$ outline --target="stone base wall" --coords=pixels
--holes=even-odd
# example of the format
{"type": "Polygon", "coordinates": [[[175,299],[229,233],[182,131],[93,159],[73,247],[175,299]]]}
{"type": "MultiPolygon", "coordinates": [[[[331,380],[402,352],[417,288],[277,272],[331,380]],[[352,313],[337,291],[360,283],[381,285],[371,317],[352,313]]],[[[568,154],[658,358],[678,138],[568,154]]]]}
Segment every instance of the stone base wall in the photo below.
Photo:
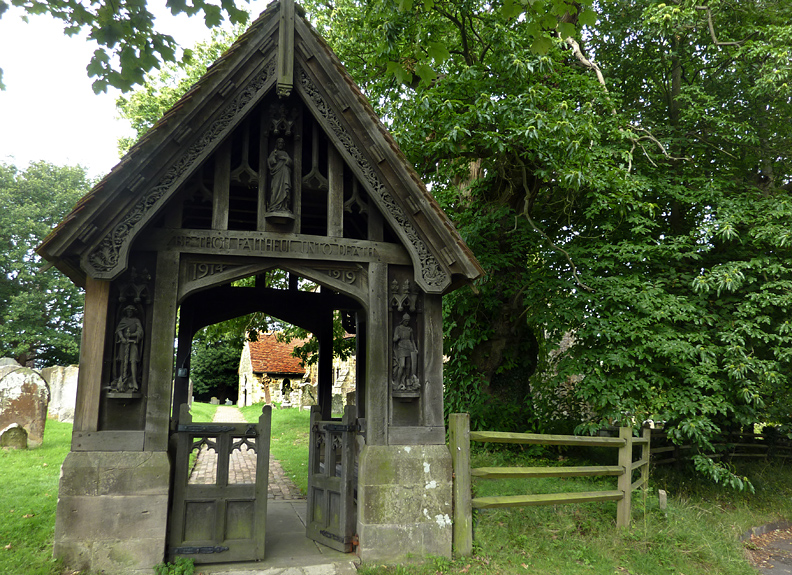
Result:
{"type": "Polygon", "coordinates": [[[132,575],[153,573],[153,566],[163,561],[165,555],[170,467],[166,452],[69,452],[63,464],[61,474],[55,531],[54,556],[62,559],[69,568],[113,575],[132,575]]]}
{"type": "Polygon", "coordinates": [[[430,556],[452,557],[452,470],[450,453],[445,445],[419,446],[363,446],[359,460],[358,515],[359,554],[363,562],[396,562],[430,556]]]}

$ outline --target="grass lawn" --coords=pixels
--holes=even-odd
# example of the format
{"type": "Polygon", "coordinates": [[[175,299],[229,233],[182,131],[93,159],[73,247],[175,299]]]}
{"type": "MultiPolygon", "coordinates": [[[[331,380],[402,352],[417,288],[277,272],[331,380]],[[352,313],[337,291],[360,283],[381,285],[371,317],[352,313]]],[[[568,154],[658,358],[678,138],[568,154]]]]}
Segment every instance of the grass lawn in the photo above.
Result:
{"type": "MultiPolygon", "coordinates": [[[[360,575],[441,575],[463,573],[474,575],[558,574],[629,575],[756,575],[737,536],[754,526],[792,517],[792,464],[779,460],[740,466],[736,471],[751,478],[756,494],[736,493],[703,482],[690,475],[675,475],[669,470],[652,470],[652,490],[644,508],[641,497],[636,495],[633,514],[634,525],[631,531],[616,531],[615,524],[616,503],[593,503],[565,506],[503,509],[480,512],[474,518],[474,556],[454,559],[430,558],[427,563],[386,566],[367,564],[361,566],[360,575]],[[666,513],[658,509],[657,488],[668,490],[669,500],[666,513]]],[[[51,558],[60,465],[70,448],[71,425],[48,420],[41,448],[0,453],[0,575],[62,575],[63,567],[51,558]]],[[[306,486],[309,412],[292,409],[273,411],[272,453],[303,490],[306,486]]],[[[615,479],[571,479],[476,481],[473,489],[480,496],[528,493],[612,489],[615,479]]],[[[523,454],[504,451],[479,451],[474,454],[474,466],[548,464],[523,454]]],[[[249,421],[257,419],[261,405],[242,410],[249,421]]],[[[197,404],[193,412],[197,414],[206,404],[197,404]]]]}
{"type": "MultiPolygon", "coordinates": [[[[280,461],[285,473],[292,479],[303,494],[307,494],[307,481],[309,434],[310,412],[301,410],[295,408],[283,409],[273,406],[272,415],[272,425],[270,449],[272,458],[280,461]]],[[[240,408],[246,420],[250,422],[257,422],[262,410],[262,404],[240,408]]]]}
{"type": "Polygon", "coordinates": [[[26,450],[0,450],[0,552],[0,575],[42,575],[61,574],[62,568],[52,557],[52,551],[60,467],[70,448],[72,425],[48,419],[46,424],[43,444],[39,448],[26,450]]]}

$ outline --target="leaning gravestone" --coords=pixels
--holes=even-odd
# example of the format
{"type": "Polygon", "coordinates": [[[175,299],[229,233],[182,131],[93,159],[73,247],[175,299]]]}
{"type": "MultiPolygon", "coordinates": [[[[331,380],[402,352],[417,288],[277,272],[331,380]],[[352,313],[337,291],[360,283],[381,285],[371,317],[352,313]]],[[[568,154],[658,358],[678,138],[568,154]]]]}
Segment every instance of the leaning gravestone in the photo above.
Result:
{"type": "Polygon", "coordinates": [[[27,449],[28,438],[25,429],[15,422],[1,431],[0,432],[0,448],[5,449],[27,449]]]}
{"type": "Polygon", "coordinates": [[[75,365],[65,367],[61,366],[43,368],[40,373],[49,386],[50,392],[50,400],[48,410],[48,417],[64,422],[73,423],[76,400],[79,367],[75,365]]]}
{"type": "Polygon", "coordinates": [[[0,362],[0,429],[4,430],[12,424],[16,423],[27,432],[28,444],[34,448],[42,443],[49,399],[49,390],[46,382],[39,373],[29,368],[22,367],[13,360],[3,358],[0,362]]]}

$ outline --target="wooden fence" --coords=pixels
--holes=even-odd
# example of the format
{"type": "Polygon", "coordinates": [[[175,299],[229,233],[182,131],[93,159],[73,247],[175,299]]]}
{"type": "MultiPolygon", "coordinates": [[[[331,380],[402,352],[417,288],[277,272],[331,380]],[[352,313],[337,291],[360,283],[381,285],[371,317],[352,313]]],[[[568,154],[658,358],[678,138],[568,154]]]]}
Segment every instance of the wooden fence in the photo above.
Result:
{"type": "MultiPolygon", "coordinates": [[[[711,443],[717,451],[703,454],[716,459],[745,458],[759,458],[763,459],[780,458],[792,458],[792,441],[779,433],[759,433],[734,432],[725,434],[711,443]]],[[[667,438],[666,433],[662,428],[652,429],[651,440],[652,445],[651,454],[652,465],[678,464],[690,459],[696,452],[696,447],[690,444],[674,445],[667,438]]]]}
{"type": "Polygon", "coordinates": [[[451,414],[449,420],[449,435],[455,481],[453,489],[454,509],[454,527],[453,538],[455,551],[462,556],[472,554],[472,510],[518,506],[552,505],[598,501],[617,501],[617,527],[629,527],[631,515],[631,499],[633,490],[647,486],[649,470],[650,429],[644,429],[641,438],[634,438],[632,428],[619,428],[619,437],[593,437],[558,435],[526,434],[487,431],[471,433],[469,414],[451,414]],[[491,467],[470,469],[470,441],[498,443],[527,444],[551,446],[574,446],[609,447],[618,449],[618,465],[611,466],[547,467],[491,467]],[[574,493],[535,494],[471,498],[471,477],[489,479],[559,477],[578,477],[583,476],[618,476],[617,490],[574,493]],[[633,446],[641,446],[641,455],[639,461],[633,461],[633,446]],[[633,482],[632,475],[635,470],[640,470],[640,478],[633,482]]]}

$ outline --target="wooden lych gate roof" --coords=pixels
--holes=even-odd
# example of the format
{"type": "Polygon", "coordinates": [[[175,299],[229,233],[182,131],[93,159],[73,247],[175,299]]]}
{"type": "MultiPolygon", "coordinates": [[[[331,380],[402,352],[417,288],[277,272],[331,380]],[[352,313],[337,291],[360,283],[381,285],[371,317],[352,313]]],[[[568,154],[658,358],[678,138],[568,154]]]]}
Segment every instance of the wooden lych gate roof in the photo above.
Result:
{"type": "MultiPolygon", "coordinates": [[[[284,65],[278,46],[284,43],[282,3],[275,1],[183,97],[131,148],[118,165],[77,204],[73,210],[36,250],[79,285],[84,285],[87,275],[95,279],[113,280],[126,270],[130,246],[155,226],[164,226],[160,219],[169,203],[199,171],[201,167],[264,98],[272,98],[284,65]]],[[[293,37],[287,40],[293,47],[292,97],[298,96],[361,185],[369,203],[377,208],[409,255],[418,285],[428,293],[444,293],[484,273],[473,255],[404,156],[342,64],[297,9],[293,14],[293,37]]]]}

